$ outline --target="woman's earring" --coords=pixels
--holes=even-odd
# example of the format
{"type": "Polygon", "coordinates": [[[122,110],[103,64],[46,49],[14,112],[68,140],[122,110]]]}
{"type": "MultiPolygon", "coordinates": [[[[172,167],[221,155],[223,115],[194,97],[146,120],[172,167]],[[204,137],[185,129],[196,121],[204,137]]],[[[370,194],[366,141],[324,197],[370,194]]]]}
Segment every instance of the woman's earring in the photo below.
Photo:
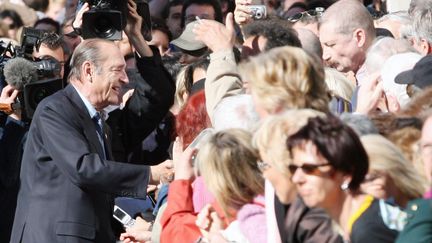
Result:
{"type": "Polygon", "coordinates": [[[339,187],[344,191],[348,190],[349,186],[349,183],[347,182],[343,182],[343,184],[339,187]]]}

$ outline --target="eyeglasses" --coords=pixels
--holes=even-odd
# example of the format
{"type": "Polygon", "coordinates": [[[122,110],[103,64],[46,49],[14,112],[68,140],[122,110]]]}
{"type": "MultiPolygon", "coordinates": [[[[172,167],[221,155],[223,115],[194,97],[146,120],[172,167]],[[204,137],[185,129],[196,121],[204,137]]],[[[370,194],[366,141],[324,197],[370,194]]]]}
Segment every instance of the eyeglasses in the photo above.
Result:
{"type": "Polygon", "coordinates": [[[318,165],[314,164],[305,163],[300,166],[294,165],[295,164],[290,164],[288,167],[288,169],[292,175],[296,172],[298,168],[302,169],[303,172],[307,174],[315,174],[320,167],[328,166],[332,164],[329,163],[321,164],[318,165]]]}
{"type": "Polygon", "coordinates": [[[368,173],[365,177],[363,182],[365,183],[374,181],[375,180],[379,178],[381,178],[385,176],[385,174],[378,172],[371,172],[373,173],[368,173]]]}
{"type": "Polygon", "coordinates": [[[310,17],[320,17],[323,13],[325,9],[322,7],[316,7],[315,9],[302,12],[294,15],[287,18],[287,20],[293,23],[294,23],[304,18],[305,16],[310,17]]]}

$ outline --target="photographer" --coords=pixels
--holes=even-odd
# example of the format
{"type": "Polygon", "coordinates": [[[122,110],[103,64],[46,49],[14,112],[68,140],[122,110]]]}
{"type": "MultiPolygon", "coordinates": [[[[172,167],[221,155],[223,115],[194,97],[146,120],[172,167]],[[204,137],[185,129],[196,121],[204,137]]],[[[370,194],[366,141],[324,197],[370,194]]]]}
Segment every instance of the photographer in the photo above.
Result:
{"type": "MultiPolygon", "coordinates": [[[[29,126],[28,122],[22,121],[22,116],[21,109],[14,109],[9,112],[0,112],[0,242],[9,242],[9,239],[12,227],[16,205],[19,186],[19,176],[22,156],[29,126]]],[[[61,37],[55,34],[47,33],[39,40],[39,45],[34,48],[33,58],[46,58],[49,56],[54,58],[61,63],[65,61],[62,46],[62,41],[61,37]]],[[[1,91],[0,100],[0,104],[10,106],[16,102],[20,91],[11,85],[6,85],[1,91]]]]}

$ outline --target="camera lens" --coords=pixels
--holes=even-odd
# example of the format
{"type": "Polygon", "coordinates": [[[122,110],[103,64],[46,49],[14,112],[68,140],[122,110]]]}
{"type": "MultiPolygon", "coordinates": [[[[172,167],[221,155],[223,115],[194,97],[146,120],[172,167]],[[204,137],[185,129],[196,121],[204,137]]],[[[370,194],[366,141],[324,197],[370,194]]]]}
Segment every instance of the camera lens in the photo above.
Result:
{"type": "Polygon", "coordinates": [[[262,12],[261,11],[257,11],[255,16],[257,19],[261,19],[263,16],[262,12]]]}
{"type": "Polygon", "coordinates": [[[94,30],[98,37],[103,38],[107,38],[111,37],[114,33],[115,31],[113,28],[113,24],[109,18],[98,18],[94,24],[94,30]]]}

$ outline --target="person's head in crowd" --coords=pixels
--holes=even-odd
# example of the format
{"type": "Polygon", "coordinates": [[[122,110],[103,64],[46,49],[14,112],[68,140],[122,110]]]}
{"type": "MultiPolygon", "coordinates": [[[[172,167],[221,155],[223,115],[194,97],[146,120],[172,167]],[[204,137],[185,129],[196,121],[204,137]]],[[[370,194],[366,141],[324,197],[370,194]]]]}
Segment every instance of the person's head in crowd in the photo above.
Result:
{"type": "Polygon", "coordinates": [[[196,20],[196,17],[199,17],[201,19],[206,19],[215,20],[223,24],[223,16],[221,6],[219,0],[185,0],[183,4],[181,26],[183,28],[188,24],[196,20]]]}
{"type": "Polygon", "coordinates": [[[66,49],[66,53],[68,57],[72,54],[76,47],[80,44],[82,40],[80,36],[75,32],[72,26],[73,21],[75,17],[73,16],[70,18],[65,20],[65,21],[62,26],[62,33],[64,37],[64,41],[67,48],[66,49]]]}
{"type": "Polygon", "coordinates": [[[398,147],[382,136],[377,134],[373,135],[365,135],[360,138],[369,158],[369,170],[361,186],[362,191],[377,198],[391,200],[401,207],[405,207],[408,201],[418,198],[421,198],[425,190],[425,182],[419,173],[415,170],[413,165],[406,159],[398,147]]]}
{"type": "Polygon", "coordinates": [[[9,28],[8,33],[8,37],[14,40],[18,40],[17,32],[19,28],[23,26],[24,24],[20,16],[16,11],[12,10],[2,10],[4,11],[0,11],[0,21],[8,25],[9,28]]]}
{"type": "Polygon", "coordinates": [[[64,71],[64,67],[66,59],[65,53],[63,48],[64,44],[62,36],[59,35],[53,32],[46,32],[42,37],[37,45],[34,50],[33,55],[34,58],[43,59],[49,57],[47,56],[52,57],[58,61],[60,63],[61,67],[60,75],[63,77],[64,71]]]}
{"type": "Polygon", "coordinates": [[[193,33],[193,29],[197,21],[195,21],[188,24],[180,36],[172,41],[171,40],[171,44],[173,45],[181,51],[181,55],[179,61],[181,64],[186,65],[198,60],[205,55],[208,54],[208,49],[206,45],[201,41],[195,39],[195,34],[193,33]]]}
{"type": "Polygon", "coordinates": [[[308,29],[318,37],[319,35],[318,26],[319,20],[323,13],[325,9],[322,7],[316,7],[318,8],[308,10],[297,14],[290,17],[288,19],[289,22],[293,23],[293,28],[296,29],[308,29]]]}
{"type": "Polygon", "coordinates": [[[162,12],[162,16],[165,20],[165,22],[172,35],[173,38],[177,38],[182,33],[182,29],[181,24],[182,16],[183,0],[173,0],[168,3],[162,12]]]}
{"type": "Polygon", "coordinates": [[[176,84],[176,92],[175,96],[176,102],[179,107],[182,107],[188,99],[192,92],[194,88],[196,89],[199,85],[203,90],[204,86],[204,83],[207,69],[209,64],[209,60],[207,58],[203,58],[199,60],[184,67],[177,77],[176,84]]]}
{"type": "Polygon", "coordinates": [[[66,0],[50,0],[50,2],[48,8],[45,12],[45,16],[54,20],[58,22],[59,23],[63,23],[65,19],[66,10],[65,6],[66,4],[66,0]]]}
{"type": "Polygon", "coordinates": [[[163,20],[158,18],[152,17],[152,40],[147,43],[150,45],[152,45],[156,46],[159,50],[161,56],[166,56],[169,52],[169,44],[172,39],[172,35],[167,26],[163,20]]]}
{"type": "Polygon", "coordinates": [[[395,78],[395,82],[399,84],[405,84],[412,85],[418,88],[423,89],[430,86],[432,83],[432,55],[428,55],[421,58],[414,66],[411,70],[405,71],[398,74],[395,78]]]}
{"type": "Polygon", "coordinates": [[[320,60],[322,57],[322,48],[318,37],[311,31],[307,29],[301,28],[297,28],[296,30],[298,34],[298,37],[301,43],[302,48],[307,52],[310,54],[316,55],[320,60]]]}
{"type": "Polygon", "coordinates": [[[375,21],[375,27],[377,28],[381,28],[389,30],[392,34],[395,39],[400,39],[402,38],[401,29],[405,28],[411,25],[412,24],[412,20],[409,16],[407,12],[403,11],[398,12],[390,13],[387,14],[375,21]]]}
{"type": "Polygon", "coordinates": [[[285,111],[288,109],[312,108],[320,111],[328,112],[328,107],[329,97],[324,79],[324,70],[322,64],[300,48],[296,47],[285,46],[272,49],[255,57],[250,57],[247,61],[240,64],[239,69],[243,82],[247,82],[255,104],[257,111],[261,117],[285,111]]]}
{"type": "Polygon", "coordinates": [[[258,156],[258,152],[251,144],[252,137],[250,133],[241,129],[229,129],[215,133],[200,149],[197,155],[196,164],[202,176],[209,191],[215,196],[216,200],[226,215],[230,218],[236,218],[232,211],[238,211],[244,204],[252,203],[255,197],[264,193],[264,180],[257,166],[258,156]]]}
{"type": "Polygon", "coordinates": [[[351,98],[355,88],[355,86],[345,75],[333,68],[327,68],[329,67],[325,68],[325,82],[331,94],[335,95],[348,101],[352,99],[351,98]]]}
{"type": "Polygon", "coordinates": [[[299,39],[295,30],[290,27],[282,20],[274,18],[275,19],[267,19],[263,20],[253,21],[249,23],[243,27],[243,31],[245,40],[242,46],[242,57],[245,58],[256,55],[259,53],[269,50],[276,47],[285,46],[290,46],[301,47],[301,43],[299,39]]]}
{"type": "Polygon", "coordinates": [[[60,24],[56,21],[50,18],[43,18],[38,20],[37,20],[34,25],[35,30],[36,29],[43,30],[49,32],[53,32],[57,34],[60,34],[60,24]]]}
{"type": "Polygon", "coordinates": [[[252,99],[251,95],[247,94],[240,94],[237,95],[226,97],[221,100],[216,107],[213,112],[213,117],[211,117],[213,128],[217,131],[219,131],[230,128],[240,128],[248,131],[252,131],[255,127],[259,121],[259,117],[255,110],[252,99]]]}
{"type": "Polygon", "coordinates": [[[71,18],[74,18],[78,4],[79,0],[66,0],[65,7],[66,10],[65,15],[65,19],[67,20],[71,18]]]}
{"type": "Polygon", "coordinates": [[[122,102],[123,88],[129,81],[125,70],[126,66],[125,60],[117,46],[113,42],[102,39],[87,39],[78,45],[71,58],[70,65],[71,69],[68,76],[68,80],[90,103],[95,109],[99,111],[110,105],[118,105],[122,102]]]}
{"type": "Polygon", "coordinates": [[[339,117],[342,121],[353,129],[359,137],[364,135],[371,134],[378,134],[378,129],[376,128],[374,124],[366,115],[353,113],[344,113],[339,116],[339,117]]]}
{"type": "Polygon", "coordinates": [[[306,205],[310,207],[320,207],[325,209],[333,219],[337,221],[343,229],[347,230],[347,221],[343,221],[341,217],[345,217],[349,218],[353,211],[347,213],[349,215],[343,215],[345,209],[339,205],[345,205],[347,199],[351,202],[363,196],[360,193],[360,186],[364,178],[368,171],[368,156],[360,140],[354,131],[336,117],[329,115],[324,118],[318,117],[310,118],[306,125],[287,139],[287,147],[291,157],[291,161],[288,167],[292,175],[292,180],[306,205]]]}
{"type": "Polygon", "coordinates": [[[263,174],[264,178],[268,179],[275,189],[276,194],[279,200],[284,204],[289,204],[297,194],[294,186],[291,181],[291,175],[288,169],[290,161],[290,155],[286,147],[286,141],[288,137],[298,131],[300,127],[304,126],[310,117],[323,116],[325,114],[311,109],[299,109],[297,110],[290,110],[281,114],[270,116],[264,120],[262,122],[253,137],[253,144],[259,151],[261,161],[259,163],[259,167],[263,174]]]}
{"type": "MultiPolygon", "coordinates": [[[[390,57],[398,53],[415,52],[415,50],[410,44],[407,40],[397,40],[393,38],[387,37],[382,37],[376,39],[369,49],[367,53],[366,58],[364,65],[366,72],[369,76],[380,73],[383,66],[386,60],[390,57]]],[[[359,83],[363,83],[363,80],[359,80],[359,83]]]]}
{"type": "Polygon", "coordinates": [[[367,50],[374,40],[376,35],[373,20],[367,9],[358,1],[346,0],[340,0],[329,7],[323,14],[319,23],[319,31],[320,41],[323,47],[323,60],[331,67],[335,68],[339,71],[344,72],[352,71],[356,74],[365,61],[367,50]]]}
{"type": "MultiPolygon", "coordinates": [[[[416,11],[413,18],[413,22],[414,42],[414,47],[423,55],[427,55],[432,53],[432,8],[423,8],[423,9],[416,11]]],[[[432,3],[428,6],[432,7],[432,3]]]]}
{"type": "Polygon", "coordinates": [[[43,13],[47,11],[50,1],[48,0],[24,0],[22,1],[26,4],[25,5],[35,10],[36,11],[43,13]]]}
{"type": "Polygon", "coordinates": [[[208,116],[205,104],[205,95],[203,90],[193,95],[186,101],[185,106],[181,109],[176,118],[176,131],[177,135],[181,140],[185,149],[202,130],[211,126],[210,120],[208,116]]]}
{"type": "Polygon", "coordinates": [[[387,108],[389,112],[398,112],[401,108],[405,106],[414,95],[417,91],[417,89],[413,89],[412,85],[403,84],[399,84],[395,82],[395,78],[398,74],[402,72],[410,69],[421,59],[421,55],[417,53],[411,52],[407,52],[394,55],[388,58],[385,62],[381,70],[381,74],[382,86],[386,98],[387,108]]]}

